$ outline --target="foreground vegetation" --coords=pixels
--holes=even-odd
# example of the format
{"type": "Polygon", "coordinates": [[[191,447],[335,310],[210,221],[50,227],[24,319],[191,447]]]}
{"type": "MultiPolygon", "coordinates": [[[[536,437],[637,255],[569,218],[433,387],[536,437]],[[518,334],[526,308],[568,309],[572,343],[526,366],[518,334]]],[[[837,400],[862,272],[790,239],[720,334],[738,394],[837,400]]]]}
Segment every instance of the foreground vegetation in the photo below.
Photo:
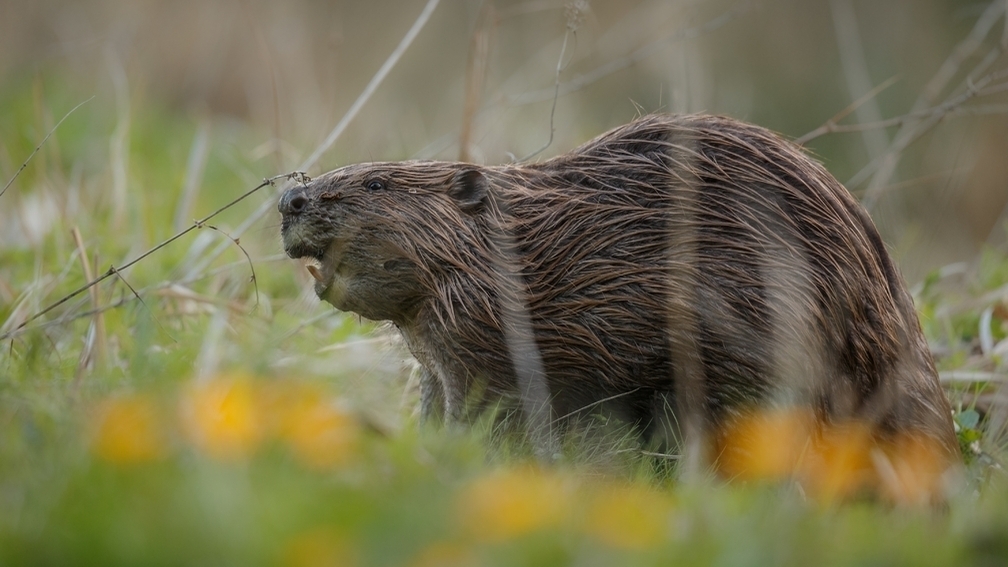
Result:
{"type": "MultiPolygon", "coordinates": [[[[1002,250],[989,250],[973,263],[938,272],[914,289],[927,333],[941,359],[964,450],[966,475],[950,484],[947,508],[849,498],[789,481],[743,481],[727,484],[706,475],[685,482],[665,473],[660,462],[635,452],[578,453],[553,467],[537,467],[520,448],[500,447],[490,426],[464,431],[419,428],[403,395],[410,364],[385,332],[316,303],[298,266],[281,255],[276,217],[268,215],[239,235],[241,224],[274,198],[269,186],[209,224],[36,320],[30,317],[94,277],[141,254],[183,228],[274,173],[248,146],[257,133],[215,123],[205,167],[199,173],[187,151],[201,128],[149,103],[133,120],[124,153],[115,151],[116,119],[97,101],[69,117],[0,199],[0,221],[10,228],[0,255],[0,333],[11,333],[0,352],[0,564],[438,565],[587,564],[851,565],[868,563],[919,565],[1002,564],[1008,557],[1008,486],[1003,473],[1005,405],[997,397],[1008,349],[1008,263],[1002,250]],[[193,174],[200,180],[188,206],[184,188],[193,174]]],[[[78,101],[55,85],[0,92],[0,159],[5,183],[61,115],[78,101]]]]}

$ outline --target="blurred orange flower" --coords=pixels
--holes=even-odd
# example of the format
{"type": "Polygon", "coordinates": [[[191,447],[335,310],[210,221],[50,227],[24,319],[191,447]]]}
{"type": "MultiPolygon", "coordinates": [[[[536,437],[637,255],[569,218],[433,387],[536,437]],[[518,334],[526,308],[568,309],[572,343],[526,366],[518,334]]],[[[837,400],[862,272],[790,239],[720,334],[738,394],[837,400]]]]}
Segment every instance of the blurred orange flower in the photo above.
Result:
{"type": "Polygon", "coordinates": [[[423,549],[410,563],[410,567],[474,567],[481,564],[473,552],[462,545],[444,542],[437,542],[423,549]]]}
{"type": "Polygon", "coordinates": [[[880,452],[873,454],[875,465],[879,473],[883,495],[896,503],[908,505],[922,505],[931,503],[943,497],[946,474],[952,464],[939,443],[931,437],[921,434],[905,434],[896,438],[884,453],[880,452]]]}
{"type": "Polygon", "coordinates": [[[279,564],[285,567],[349,567],[357,564],[356,555],[350,541],[336,529],[332,527],[325,526],[312,529],[297,535],[288,540],[283,547],[279,564]]]}
{"type": "Polygon", "coordinates": [[[101,459],[119,465],[125,465],[149,462],[163,457],[166,451],[166,444],[155,403],[148,396],[132,395],[110,399],[103,403],[97,412],[96,429],[92,450],[101,459]]]}
{"type": "Polygon", "coordinates": [[[586,533],[613,547],[632,549],[644,549],[658,545],[663,541],[669,524],[671,501],[666,495],[646,487],[622,484],[598,487],[594,496],[590,498],[583,528],[586,533]]]}
{"type": "Polygon", "coordinates": [[[871,454],[874,448],[874,440],[868,427],[859,423],[845,423],[835,425],[823,426],[813,441],[812,448],[802,461],[799,476],[804,486],[810,490],[812,495],[825,502],[835,501],[874,487],[874,471],[871,458],[871,454]]]}
{"type": "Polygon", "coordinates": [[[184,393],[181,402],[181,412],[183,427],[191,441],[199,448],[212,457],[228,461],[246,458],[256,449],[263,436],[262,418],[257,403],[256,394],[249,379],[239,376],[223,376],[203,384],[195,385],[184,393]]]}
{"type": "Polygon", "coordinates": [[[539,530],[560,526],[569,511],[571,495],[569,487],[561,478],[528,468],[500,472],[477,479],[460,491],[456,504],[459,522],[465,532],[479,540],[489,542],[502,541],[539,530]]]}
{"type": "Polygon", "coordinates": [[[361,433],[360,424],[351,414],[335,405],[332,400],[325,397],[318,390],[304,388],[294,400],[290,400],[281,411],[282,417],[279,425],[281,438],[287,442],[298,460],[309,468],[324,469],[345,465],[357,455],[361,433]]]}
{"type": "Polygon", "coordinates": [[[867,424],[852,421],[827,424],[817,423],[810,412],[796,410],[755,412],[736,419],[722,433],[718,465],[721,472],[730,478],[755,479],[796,479],[816,499],[826,502],[840,500],[865,492],[871,492],[898,503],[924,503],[940,499],[946,472],[952,464],[940,444],[926,435],[904,434],[893,440],[879,439],[867,424]]]}
{"type": "Polygon", "coordinates": [[[765,479],[770,480],[783,479],[793,474],[803,454],[807,449],[814,422],[811,412],[794,409],[781,410],[771,410],[750,413],[739,417],[725,428],[718,464],[721,471],[726,477],[747,480],[765,479]]]}

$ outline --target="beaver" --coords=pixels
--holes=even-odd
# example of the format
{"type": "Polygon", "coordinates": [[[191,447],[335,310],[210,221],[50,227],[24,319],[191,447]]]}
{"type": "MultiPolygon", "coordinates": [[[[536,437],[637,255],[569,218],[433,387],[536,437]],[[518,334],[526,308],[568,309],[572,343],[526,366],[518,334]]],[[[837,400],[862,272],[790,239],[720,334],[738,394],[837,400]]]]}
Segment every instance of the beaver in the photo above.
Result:
{"type": "Polygon", "coordinates": [[[803,405],[825,423],[859,420],[883,437],[910,432],[926,435],[952,459],[960,452],[949,409],[908,291],[867,212],[836,179],[795,145],[761,127],[713,115],[648,115],[604,134],[570,152],[542,162],[490,166],[434,161],[351,164],[287,190],[279,201],[284,249],[291,258],[307,258],[318,296],[338,309],[395,325],[420,365],[421,413],[458,421],[500,400],[513,401],[531,430],[547,438],[586,412],[603,412],[635,427],[643,439],[677,443],[713,431],[749,408],[803,405]]]}

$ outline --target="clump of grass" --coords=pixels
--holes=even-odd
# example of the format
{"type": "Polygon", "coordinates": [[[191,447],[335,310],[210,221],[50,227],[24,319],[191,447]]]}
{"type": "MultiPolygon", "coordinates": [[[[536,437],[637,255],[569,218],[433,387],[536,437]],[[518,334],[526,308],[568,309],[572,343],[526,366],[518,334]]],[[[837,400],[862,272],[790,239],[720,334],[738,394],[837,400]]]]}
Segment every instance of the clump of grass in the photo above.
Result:
{"type": "Polygon", "coordinates": [[[973,263],[948,266],[929,275],[915,290],[923,325],[935,352],[941,378],[952,403],[955,423],[961,449],[972,478],[979,480],[1003,476],[1005,457],[1008,453],[1008,432],[1006,424],[1004,383],[1008,378],[1008,309],[1003,293],[1008,281],[1008,259],[1003,252],[987,248],[973,263]]]}
{"type": "MultiPolygon", "coordinates": [[[[758,460],[740,463],[729,486],[706,475],[693,482],[676,482],[674,458],[640,451],[633,431],[586,420],[574,429],[553,466],[538,465],[526,440],[488,414],[471,429],[440,431],[418,427],[401,405],[402,356],[376,328],[319,306],[276,243],[276,218],[252,225],[237,248],[226,235],[273,204],[265,194],[222,213],[215,231],[195,231],[61,308],[2,345],[0,359],[0,564],[399,564],[430,565],[599,563],[606,564],[856,564],[872,561],[928,565],[993,561],[1007,553],[1008,501],[1002,464],[1007,444],[1002,393],[1008,315],[1002,292],[1008,278],[1008,260],[993,250],[967,270],[939,272],[918,289],[918,302],[951,395],[969,478],[942,513],[910,505],[922,498],[890,498],[894,504],[845,501],[848,483],[856,492],[858,469],[828,466],[837,478],[801,464],[788,440],[803,431],[802,418],[780,416],[744,426],[767,447],[758,460]],[[104,355],[85,357],[101,337],[104,355]]],[[[107,146],[114,111],[94,101],[91,122],[72,114],[1,199],[0,222],[44,226],[37,236],[0,244],[0,316],[5,332],[113,265],[120,265],[176,233],[172,210],[214,211],[273,171],[250,157],[211,143],[201,175],[204,186],[230,190],[197,191],[182,173],[190,167],[184,149],[208,127],[149,102],[132,110],[125,202],[110,203],[107,188],[116,175],[110,156],[82,149],[107,146]]],[[[0,95],[15,111],[2,118],[5,153],[29,156],[52,121],[34,121],[47,104],[22,85],[0,95]]],[[[820,464],[846,451],[860,464],[864,449],[841,436],[817,448],[820,464]]],[[[61,91],[48,100],[81,100],[61,91]]]]}

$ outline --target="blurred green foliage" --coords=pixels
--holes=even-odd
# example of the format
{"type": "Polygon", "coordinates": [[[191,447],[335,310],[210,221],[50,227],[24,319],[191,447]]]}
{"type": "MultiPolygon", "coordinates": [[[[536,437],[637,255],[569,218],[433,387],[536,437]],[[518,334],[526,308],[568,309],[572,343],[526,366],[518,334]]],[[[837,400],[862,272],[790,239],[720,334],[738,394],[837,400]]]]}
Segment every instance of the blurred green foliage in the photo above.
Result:
{"type": "MultiPolygon", "coordinates": [[[[93,307],[85,293],[0,347],[0,565],[206,565],[659,565],[1000,565],[1008,560],[1008,495],[1003,468],[1006,438],[993,397],[1004,380],[1005,362],[980,346],[982,312],[991,308],[991,339],[1002,346],[1008,333],[1005,299],[990,295],[1008,284],[1008,259],[992,231],[1002,199],[1003,138],[985,156],[984,133],[1003,133],[1003,117],[941,126],[903,166],[900,181],[926,180],[919,194],[885,203],[876,217],[910,273],[928,274],[916,294],[923,323],[944,371],[982,372],[991,379],[949,384],[968,472],[944,510],[864,502],[824,503],[809,497],[794,483],[674,481],[651,459],[583,454],[536,474],[523,449],[496,438],[491,424],[468,431],[419,429],[404,391],[410,365],[376,326],[318,305],[297,265],[281,255],[276,214],[268,215],[239,238],[253,263],[221,233],[204,228],[169,246],[122,274],[143,301],[116,277],[97,287],[102,307],[102,333],[92,316],[58,320],[93,307]],[[223,458],[206,439],[216,433],[246,442],[249,450],[223,458]],[[198,389],[234,377],[254,392],[249,399],[198,389]],[[225,251],[186,281],[177,281],[222,243],[225,251]],[[291,406],[316,421],[288,423],[281,418],[291,406]],[[201,396],[211,396],[210,418],[198,419],[201,396]],[[965,257],[965,269],[946,273],[939,266],[965,257]],[[967,154],[948,157],[949,140],[962,142],[967,154]],[[972,168],[965,178],[947,174],[965,163],[972,168]],[[319,462],[309,454],[348,456],[319,462]],[[954,214],[944,205],[955,189],[954,214]]],[[[208,127],[210,141],[190,216],[201,217],[302,158],[332,126],[420,9],[390,2],[336,6],[153,2],[137,7],[91,0],[79,3],[8,3],[0,6],[0,166],[5,184],[63,113],[90,96],[96,97],[67,119],[0,199],[0,324],[8,329],[86,281],[70,229],[78,226],[97,274],[133,258],[171,235],[197,132],[208,127]],[[126,172],[126,202],[114,202],[115,169],[126,172]],[[121,164],[110,149],[119,135],[127,145],[121,164]],[[119,72],[127,78],[124,101],[113,84],[119,72]]],[[[827,2],[767,2],[691,42],[680,42],[559,101],[555,154],[633,116],[635,100],[647,110],[710,110],[746,118],[798,137],[850,104],[836,52],[827,2]]],[[[468,40],[477,9],[448,1],[408,57],[324,162],[411,157],[447,135],[434,157],[454,158],[468,40]]],[[[512,108],[498,98],[550,86],[565,22],[560,3],[521,16],[542,3],[503,3],[476,140],[483,158],[494,163],[541,145],[548,133],[548,101],[512,108]]],[[[945,57],[967,33],[986,2],[856,2],[874,84],[899,74],[897,85],[877,97],[885,117],[903,114],[945,57]]],[[[728,2],[629,5],[599,1],[582,25],[566,79],[590,72],[673,29],[691,29],[732,9],[728,2]]],[[[844,181],[868,159],[855,134],[820,137],[809,147],[844,181]]],[[[213,221],[227,234],[274,194],[269,186],[213,221]]]]}

